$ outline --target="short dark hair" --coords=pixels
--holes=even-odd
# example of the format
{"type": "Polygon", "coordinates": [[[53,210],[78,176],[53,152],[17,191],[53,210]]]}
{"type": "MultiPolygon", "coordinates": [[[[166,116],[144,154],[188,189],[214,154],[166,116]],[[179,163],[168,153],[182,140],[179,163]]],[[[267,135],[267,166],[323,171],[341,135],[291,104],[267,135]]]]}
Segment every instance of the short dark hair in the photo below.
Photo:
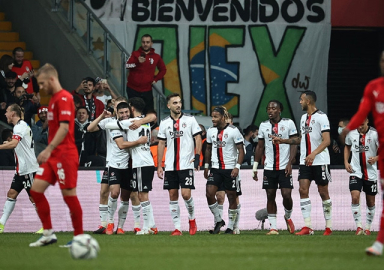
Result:
{"type": "Polygon", "coordinates": [[[82,99],[77,95],[73,95],[74,104],[78,103],[81,104],[82,104],[82,99]]]}
{"type": "Polygon", "coordinates": [[[129,104],[126,102],[121,102],[117,105],[117,108],[116,108],[118,112],[121,108],[122,109],[128,108],[129,110],[129,104]]]}
{"type": "Polygon", "coordinates": [[[93,83],[93,86],[97,85],[96,84],[95,78],[94,80],[92,77],[86,77],[85,80],[86,82],[90,82],[89,81],[93,83]]]}
{"type": "Polygon", "coordinates": [[[146,105],[143,99],[139,97],[133,97],[128,100],[129,105],[133,107],[134,107],[137,112],[142,113],[146,105]]]}
{"type": "Polygon", "coordinates": [[[310,90],[305,90],[307,91],[303,91],[301,95],[305,94],[308,98],[314,102],[316,102],[317,98],[316,94],[315,92],[310,90]]]}
{"type": "Polygon", "coordinates": [[[268,103],[268,105],[273,102],[276,103],[279,107],[282,112],[283,110],[283,105],[280,101],[276,100],[270,100],[268,103]]]}
{"type": "Polygon", "coordinates": [[[2,138],[2,142],[7,141],[9,137],[10,138],[11,138],[13,134],[13,131],[10,129],[4,129],[1,134],[2,138]]]}
{"type": "Polygon", "coordinates": [[[167,96],[167,102],[169,102],[171,98],[176,97],[180,97],[180,94],[176,93],[173,93],[167,96]]]}
{"type": "Polygon", "coordinates": [[[246,135],[250,133],[251,132],[257,132],[255,131],[259,129],[258,126],[251,124],[253,125],[249,125],[246,129],[243,130],[244,135],[246,135]]]}
{"type": "Polygon", "coordinates": [[[81,109],[85,109],[88,115],[90,114],[89,110],[84,106],[81,106],[77,108],[77,111],[81,109]]]}
{"type": "Polygon", "coordinates": [[[12,52],[14,56],[16,53],[17,52],[24,52],[24,49],[20,47],[16,47],[17,48],[14,48],[13,52],[12,52]]]}
{"type": "Polygon", "coordinates": [[[142,40],[144,37],[148,37],[152,40],[150,41],[153,41],[152,36],[148,34],[144,34],[141,38],[142,40]]]}

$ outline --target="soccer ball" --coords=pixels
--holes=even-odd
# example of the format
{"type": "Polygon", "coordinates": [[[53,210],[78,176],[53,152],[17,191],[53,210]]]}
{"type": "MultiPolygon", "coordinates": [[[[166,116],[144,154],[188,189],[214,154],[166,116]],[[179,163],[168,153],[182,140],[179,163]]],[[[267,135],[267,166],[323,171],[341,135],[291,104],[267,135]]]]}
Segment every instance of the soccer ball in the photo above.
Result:
{"type": "Polygon", "coordinates": [[[75,236],[72,241],[72,243],[69,250],[71,255],[73,259],[92,259],[97,257],[98,252],[100,248],[98,243],[94,238],[87,234],[82,234],[75,236]]]}

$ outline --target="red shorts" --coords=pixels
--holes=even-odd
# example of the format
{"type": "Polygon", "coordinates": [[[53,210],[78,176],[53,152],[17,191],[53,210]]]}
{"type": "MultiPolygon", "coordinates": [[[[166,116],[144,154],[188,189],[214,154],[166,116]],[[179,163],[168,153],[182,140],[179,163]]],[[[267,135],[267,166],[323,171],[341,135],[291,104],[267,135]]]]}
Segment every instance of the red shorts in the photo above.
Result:
{"type": "Polygon", "coordinates": [[[69,154],[64,154],[59,158],[51,156],[45,163],[41,164],[38,170],[37,170],[35,178],[46,181],[52,185],[55,185],[58,180],[60,189],[71,189],[77,187],[77,176],[79,163],[77,153],[75,155],[67,153],[69,154]]]}

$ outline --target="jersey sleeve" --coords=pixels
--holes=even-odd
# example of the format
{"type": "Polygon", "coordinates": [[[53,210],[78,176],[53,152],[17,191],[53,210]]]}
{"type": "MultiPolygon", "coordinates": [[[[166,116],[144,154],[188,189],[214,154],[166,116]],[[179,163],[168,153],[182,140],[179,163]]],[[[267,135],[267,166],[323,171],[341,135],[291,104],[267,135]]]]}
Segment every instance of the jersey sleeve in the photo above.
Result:
{"type": "Polygon", "coordinates": [[[58,122],[68,122],[73,121],[74,117],[74,103],[72,95],[70,96],[63,96],[57,101],[55,106],[57,106],[58,110],[58,122]]]}
{"type": "Polygon", "coordinates": [[[358,128],[363,122],[373,107],[374,105],[374,97],[372,92],[372,88],[371,84],[368,84],[365,89],[364,92],[363,97],[360,103],[359,108],[355,115],[352,118],[347,126],[348,129],[351,130],[358,128]]]}
{"type": "Polygon", "coordinates": [[[323,114],[320,119],[320,125],[321,125],[320,129],[322,133],[325,132],[330,132],[330,124],[327,116],[325,115],[327,114],[323,114]]]}
{"type": "Polygon", "coordinates": [[[265,139],[264,128],[264,124],[260,124],[260,126],[258,134],[258,138],[261,139],[265,139]]]}
{"type": "Polygon", "coordinates": [[[291,138],[291,136],[296,136],[297,134],[297,130],[295,125],[293,121],[291,120],[289,120],[289,130],[288,134],[291,138]]]}
{"type": "Polygon", "coordinates": [[[106,129],[106,124],[109,122],[109,118],[104,118],[106,119],[102,119],[98,124],[99,129],[104,130],[106,129]]]}
{"type": "Polygon", "coordinates": [[[345,141],[345,145],[351,146],[352,144],[350,133],[346,136],[345,141]]]}
{"type": "Polygon", "coordinates": [[[108,122],[105,126],[106,129],[121,130],[128,130],[132,123],[130,119],[126,119],[126,120],[119,121],[115,120],[108,122]]]}
{"type": "Polygon", "coordinates": [[[123,137],[123,135],[121,131],[119,130],[112,130],[110,133],[111,138],[114,140],[120,137],[123,137]]]}
{"type": "Polygon", "coordinates": [[[242,144],[244,143],[244,139],[238,128],[235,128],[234,136],[234,140],[235,144],[242,144]]]}
{"type": "Polygon", "coordinates": [[[13,134],[12,139],[15,139],[19,141],[23,138],[24,134],[23,129],[20,124],[16,125],[15,125],[13,129],[13,134]]]}
{"type": "Polygon", "coordinates": [[[166,134],[165,125],[163,121],[160,122],[159,131],[157,137],[157,138],[162,140],[166,140],[166,134]]]}
{"type": "Polygon", "coordinates": [[[212,144],[211,131],[211,129],[208,129],[207,132],[206,136],[206,140],[207,144],[212,144]]]}
{"type": "Polygon", "coordinates": [[[192,117],[192,135],[195,136],[201,133],[202,131],[200,127],[195,118],[196,117],[192,117]]]}

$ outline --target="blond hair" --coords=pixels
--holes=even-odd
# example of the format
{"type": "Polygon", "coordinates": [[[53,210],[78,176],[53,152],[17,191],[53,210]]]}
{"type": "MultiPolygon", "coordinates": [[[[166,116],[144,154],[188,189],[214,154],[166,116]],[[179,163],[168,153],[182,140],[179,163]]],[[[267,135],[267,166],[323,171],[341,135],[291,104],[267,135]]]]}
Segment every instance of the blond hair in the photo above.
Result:
{"type": "Polygon", "coordinates": [[[55,67],[52,65],[48,63],[47,63],[41,67],[37,72],[35,75],[35,77],[39,77],[40,75],[45,74],[54,77],[58,79],[58,73],[55,67]]]}

